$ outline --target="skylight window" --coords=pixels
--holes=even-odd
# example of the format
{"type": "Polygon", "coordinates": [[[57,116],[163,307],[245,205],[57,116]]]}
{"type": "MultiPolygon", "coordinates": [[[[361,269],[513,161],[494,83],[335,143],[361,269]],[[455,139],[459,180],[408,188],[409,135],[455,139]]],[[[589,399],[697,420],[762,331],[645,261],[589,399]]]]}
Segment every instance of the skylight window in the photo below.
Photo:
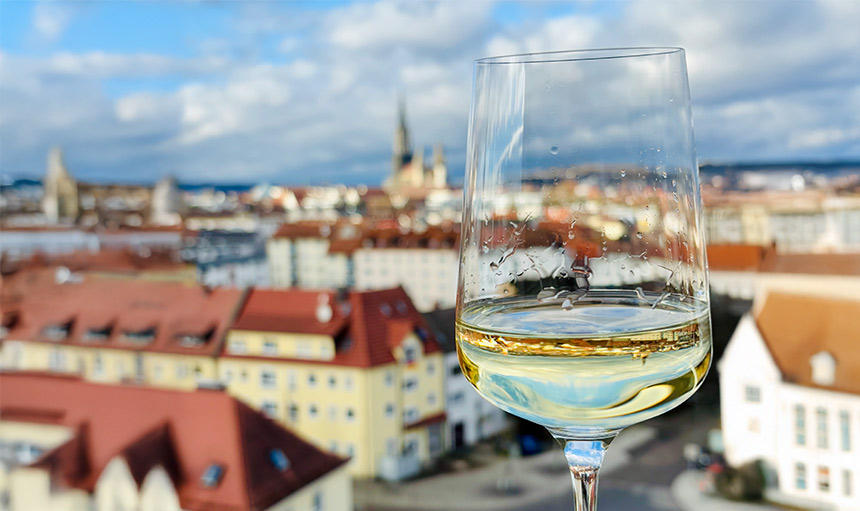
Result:
{"type": "Polygon", "coordinates": [[[268,453],[268,458],[272,465],[280,471],[285,471],[289,469],[291,464],[289,460],[281,449],[270,449],[268,453]]]}
{"type": "Polygon", "coordinates": [[[124,334],[125,339],[131,342],[138,343],[148,343],[154,340],[156,331],[154,327],[141,330],[133,331],[125,331],[124,334]]]}
{"type": "Polygon", "coordinates": [[[219,485],[223,477],[224,468],[221,464],[213,463],[208,465],[201,478],[201,483],[204,487],[213,488],[219,485]]]}

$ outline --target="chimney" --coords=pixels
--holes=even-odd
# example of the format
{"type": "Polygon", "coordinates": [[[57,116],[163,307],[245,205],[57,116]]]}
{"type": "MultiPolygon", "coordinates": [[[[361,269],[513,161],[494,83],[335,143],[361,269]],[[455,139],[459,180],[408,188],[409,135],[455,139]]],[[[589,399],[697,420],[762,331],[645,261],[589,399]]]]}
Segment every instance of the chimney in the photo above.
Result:
{"type": "Polygon", "coordinates": [[[829,353],[825,351],[821,351],[810,357],[810,362],[812,373],[812,379],[815,384],[825,386],[832,386],[835,381],[835,368],[836,362],[833,356],[829,353]]]}

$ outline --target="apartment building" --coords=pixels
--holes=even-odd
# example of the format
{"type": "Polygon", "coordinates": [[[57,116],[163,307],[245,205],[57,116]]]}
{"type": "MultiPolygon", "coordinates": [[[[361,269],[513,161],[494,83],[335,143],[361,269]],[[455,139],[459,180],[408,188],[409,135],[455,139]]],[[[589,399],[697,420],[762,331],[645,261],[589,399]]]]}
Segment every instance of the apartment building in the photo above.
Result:
{"type": "Polygon", "coordinates": [[[441,454],[444,449],[445,397],[442,352],[435,338],[403,289],[345,293],[311,291],[253,290],[230,331],[219,364],[220,376],[230,393],[330,451],[351,457],[349,468],[354,475],[398,479],[412,475],[441,454]]]}
{"type": "Polygon", "coordinates": [[[738,465],[755,460],[763,460],[773,498],[816,508],[823,506],[845,510],[856,510],[860,496],[860,371],[860,299],[839,299],[779,293],[771,293],[741,320],[719,364],[722,426],[726,458],[731,465],[738,465]]]}
{"type": "Polygon", "coordinates": [[[243,301],[243,292],[233,289],[207,289],[195,284],[135,280],[71,279],[62,283],[51,281],[29,287],[16,299],[3,304],[3,313],[6,329],[0,361],[5,368],[80,374],[87,380],[110,383],[132,381],[154,386],[179,389],[194,389],[201,383],[217,381],[217,362],[229,324],[243,301]]]}
{"type": "Polygon", "coordinates": [[[352,483],[345,467],[347,459],[323,451],[221,391],[207,390],[185,392],[136,386],[97,384],[69,376],[32,373],[0,373],[0,487],[5,509],[13,511],[90,509],[96,511],[135,509],[143,511],[206,511],[214,509],[298,511],[352,511],[352,483]]]}

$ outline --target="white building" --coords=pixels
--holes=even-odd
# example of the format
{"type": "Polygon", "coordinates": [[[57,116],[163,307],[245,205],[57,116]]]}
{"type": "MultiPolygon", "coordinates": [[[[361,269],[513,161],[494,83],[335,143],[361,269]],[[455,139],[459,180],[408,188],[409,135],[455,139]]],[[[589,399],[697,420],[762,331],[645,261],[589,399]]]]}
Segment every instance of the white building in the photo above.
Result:
{"type": "MultiPolygon", "coordinates": [[[[300,222],[291,224],[284,224],[266,243],[266,251],[269,267],[271,286],[278,288],[297,287],[311,289],[349,288],[353,286],[352,263],[349,253],[329,251],[337,230],[348,230],[357,237],[357,227],[348,224],[339,225],[322,222],[300,222]]],[[[340,236],[349,237],[349,232],[342,232],[340,236]]]]}
{"type": "Polygon", "coordinates": [[[510,427],[508,414],[482,398],[463,375],[459,363],[455,343],[455,309],[433,310],[423,315],[425,319],[434,332],[435,337],[444,350],[447,431],[447,445],[449,449],[455,450],[498,435],[510,427]]]}
{"type": "Polygon", "coordinates": [[[25,259],[36,253],[43,253],[52,255],[83,251],[97,252],[100,248],[100,240],[96,234],[75,229],[70,229],[59,227],[43,228],[36,227],[32,228],[21,228],[3,229],[0,233],[0,252],[5,257],[15,260],[25,259]]]}
{"type": "Polygon", "coordinates": [[[727,462],[735,466],[761,459],[765,464],[772,498],[807,507],[852,510],[860,509],[860,295],[851,300],[772,293],[763,300],[757,301],[752,313],[742,318],[718,366],[720,371],[722,428],[727,462]]]}

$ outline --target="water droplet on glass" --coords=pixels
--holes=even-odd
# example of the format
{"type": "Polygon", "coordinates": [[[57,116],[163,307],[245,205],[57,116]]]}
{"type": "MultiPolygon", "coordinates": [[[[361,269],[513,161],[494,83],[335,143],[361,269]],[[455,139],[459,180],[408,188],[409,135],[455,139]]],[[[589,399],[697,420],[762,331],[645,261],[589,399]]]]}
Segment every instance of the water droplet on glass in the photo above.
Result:
{"type": "Polygon", "coordinates": [[[575,238],[575,233],[572,231],[571,230],[568,234],[568,238],[572,240],[573,239],[575,238]]]}
{"type": "Polygon", "coordinates": [[[673,198],[675,202],[677,202],[679,201],[679,197],[677,193],[675,192],[673,192],[673,198]]]}
{"type": "Polygon", "coordinates": [[[671,182],[672,186],[675,187],[676,185],[676,181],[674,178],[671,182]]]}
{"type": "Polygon", "coordinates": [[[558,147],[556,146],[552,146],[550,149],[550,153],[554,155],[557,155],[559,151],[558,147]]]}
{"type": "Polygon", "coordinates": [[[673,102],[674,100],[674,98],[669,98],[669,102],[673,102]]]}
{"type": "Polygon", "coordinates": [[[551,299],[556,297],[557,291],[554,287],[548,287],[541,290],[537,295],[537,299],[540,301],[551,299]]]}
{"type": "Polygon", "coordinates": [[[495,271],[499,269],[499,264],[494,261],[492,263],[491,261],[489,265],[491,269],[491,270],[495,271]]]}
{"type": "Polygon", "coordinates": [[[624,170],[622,169],[620,173],[622,178],[626,177],[626,170],[624,170]]]}
{"type": "Polygon", "coordinates": [[[485,255],[486,254],[489,252],[489,247],[487,245],[483,245],[482,247],[482,251],[485,255]]]}
{"type": "Polygon", "coordinates": [[[636,236],[638,239],[642,239],[643,238],[643,234],[642,232],[638,232],[637,231],[636,236]]]}
{"type": "Polygon", "coordinates": [[[621,265],[620,263],[620,268],[621,270],[625,270],[626,269],[626,265],[622,263],[621,265]]]}
{"type": "Polygon", "coordinates": [[[667,172],[663,171],[661,174],[663,178],[667,178],[668,175],[667,172]]]}
{"type": "Polygon", "coordinates": [[[509,290],[506,288],[503,289],[503,294],[507,295],[508,293],[509,295],[509,290]]]}
{"type": "Polygon", "coordinates": [[[660,153],[658,152],[661,152],[661,148],[657,148],[656,151],[656,152],[660,153]]]}
{"type": "Polygon", "coordinates": [[[568,298],[567,298],[562,302],[561,307],[564,310],[569,310],[573,309],[573,302],[568,298]]]}

